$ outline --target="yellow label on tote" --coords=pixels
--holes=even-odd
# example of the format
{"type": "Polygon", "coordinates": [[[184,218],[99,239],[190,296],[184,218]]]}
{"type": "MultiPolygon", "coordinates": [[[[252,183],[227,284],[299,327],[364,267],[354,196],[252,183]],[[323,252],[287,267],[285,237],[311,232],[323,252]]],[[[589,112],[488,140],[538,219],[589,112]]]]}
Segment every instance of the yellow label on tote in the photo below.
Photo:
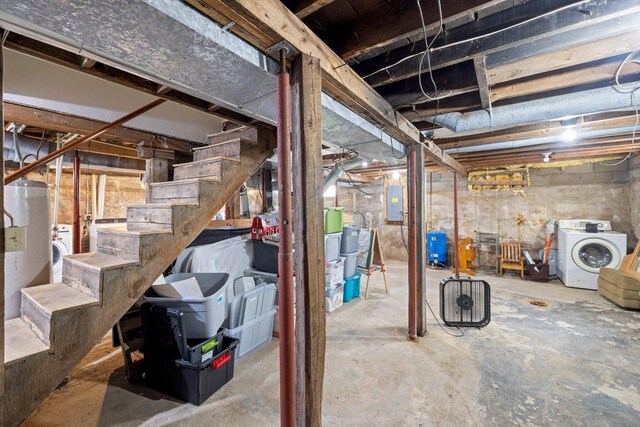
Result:
{"type": "Polygon", "coordinates": [[[392,203],[398,203],[399,201],[400,200],[396,197],[392,198],[392,203]]]}

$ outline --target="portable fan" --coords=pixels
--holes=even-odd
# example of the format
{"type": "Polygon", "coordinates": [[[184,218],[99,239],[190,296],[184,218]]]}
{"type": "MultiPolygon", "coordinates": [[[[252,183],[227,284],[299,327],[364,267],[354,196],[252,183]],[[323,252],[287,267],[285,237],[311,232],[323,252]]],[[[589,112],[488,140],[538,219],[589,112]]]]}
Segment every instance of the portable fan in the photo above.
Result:
{"type": "Polygon", "coordinates": [[[490,321],[490,286],[486,281],[468,278],[448,278],[442,280],[440,284],[440,311],[441,317],[444,323],[449,326],[476,327],[482,327],[487,325],[490,321]]]}

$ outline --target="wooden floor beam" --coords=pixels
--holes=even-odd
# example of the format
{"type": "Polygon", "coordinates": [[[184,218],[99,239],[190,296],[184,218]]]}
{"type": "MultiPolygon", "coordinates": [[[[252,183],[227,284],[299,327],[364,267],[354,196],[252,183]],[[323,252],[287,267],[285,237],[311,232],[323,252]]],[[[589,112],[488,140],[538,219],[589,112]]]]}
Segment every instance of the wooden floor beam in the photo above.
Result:
{"type": "MultiPolygon", "coordinates": [[[[406,117],[394,110],[392,106],[360,77],[307,26],[278,0],[262,0],[258,2],[253,0],[185,0],[199,10],[203,9],[203,4],[213,7],[221,1],[226,7],[242,17],[247,24],[237,24],[250,26],[271,38],[279,41],[285,40],[296,49],[319,59],[323,77],[323,89],[349,108],[381,126],[386,133],[406,144],[421,142],[420,132],[406,117]]],[[[428,155],[441,165],[460,174],[465,174],[464,168],[430,141],[425,142],[428,155]]]]}
{"type": "Polygon", "coordinates": [[[294,233],[296,240],[296,333],[296,424],[302,426],[322,426],[322,399],[325,362],[326,330],[323,207],[323,177],[321,127],[322,117],[321,108],[322,76],[319,59],[302,54],[295,59],[292,66],[292,145],[295,169],[293,174],[295,199],[294,218],[294,233]]]}

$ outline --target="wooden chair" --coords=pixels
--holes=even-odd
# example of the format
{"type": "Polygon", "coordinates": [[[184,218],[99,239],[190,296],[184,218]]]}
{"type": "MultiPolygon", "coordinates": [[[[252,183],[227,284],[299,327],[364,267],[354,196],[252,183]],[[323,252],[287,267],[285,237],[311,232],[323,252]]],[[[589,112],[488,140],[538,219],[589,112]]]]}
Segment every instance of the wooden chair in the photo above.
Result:
{"type": "Polygon", "coordinates": [[[520,271],[521,279],[524,279],[524,273],[525,269],[524,262],[524,257],[522,256],[520,243],[507,243],[505,244],[501,244],[501,253],[499,257],[499,266],[500,276],[503,276],[503,270],[507,269],[512,270],[520,271]]]}

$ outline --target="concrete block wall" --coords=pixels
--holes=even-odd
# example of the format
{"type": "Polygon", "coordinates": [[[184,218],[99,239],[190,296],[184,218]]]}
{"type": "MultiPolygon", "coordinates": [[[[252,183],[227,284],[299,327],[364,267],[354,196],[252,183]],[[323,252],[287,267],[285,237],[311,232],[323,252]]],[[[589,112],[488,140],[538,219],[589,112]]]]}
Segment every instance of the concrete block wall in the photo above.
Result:
{"type": "MultiPolygon", "coordinates": [[[[521,194],[505,191],[469,192],[467,180],[458,178],[460,237],[473,237],[476,232],[489,232],[498,233],[503,241],[519,241],[525,248],[537,251],[543,248],[546,235],[547,222],[561,219],[584,218],[611,220],[614,230],[628,234],[630,247],[635,245],[640,234],[640,158],[633,158],[618,165],[608,165],[604,163],[585,164],[560,168],[554,167],[529,170],[531,185],[521,194]]],[[[373,226],[380,229],[386,258],[406,260],[407,254],[402,237],[408,241],[408,228],[384,224],[383,179],[378,179],[372,184],[366,185],[363,189],[369,196],[349,188],[339,188],[339,205],[344,207],[347,213],[358,212],[371,217],[373,226]]],[[[452,256],[453,208],[453,175],[449,173],[434,173],[427,176],[425,196],[428,227],[447,232],[449,239],[449,251],[452,256]]],[[[335,198],[326,198],[324,206],[335,206],[335,198]]],[[[355,220],[362,224],[362,216],[356,215],[355,220]]]]}

